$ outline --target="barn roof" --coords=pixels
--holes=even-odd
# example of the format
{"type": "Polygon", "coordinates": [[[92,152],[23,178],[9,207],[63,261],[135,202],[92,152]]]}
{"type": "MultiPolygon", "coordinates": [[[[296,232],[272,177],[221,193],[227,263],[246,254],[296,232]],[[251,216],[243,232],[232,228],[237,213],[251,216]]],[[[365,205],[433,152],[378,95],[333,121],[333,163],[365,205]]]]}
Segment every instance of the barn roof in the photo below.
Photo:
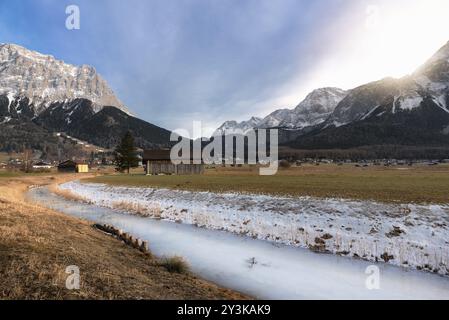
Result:
{"type": "Polygon", "coordinates": [[[48,163],[43,161],[39,161],[39,162],[32,164],[35,166],[49,166],[52,165],[48,163]]]}
{"type": "Polygon", "coordinates": [[[156,150],[144,150],[143,160],[146,161],[150,160],[155,161],[167,160],[167,161],[171,160],[170,157],[170,150],[168,149],[160,149],[156,150]]]}
{"type": "Polygon", "coordinates": [[[83,164],[88,164],[84,162],[75,161],[71,160],[65,160],[67,161],[62,161],[64,162],[59,163],[58,167],[70,167],[83,164]]]}
{"type": "MultiPolygon", "coordinates": [[[[171,150],[169,149],[158,149],[154,150],[144,150],[143,159],[144,162],[149,161],[171,161],[171,157],[170,156],[171,150]]],[[[192,155],[188,155],[184,158],[180,158],[187,160],[193,160],[193,156],[192,155]]]]}

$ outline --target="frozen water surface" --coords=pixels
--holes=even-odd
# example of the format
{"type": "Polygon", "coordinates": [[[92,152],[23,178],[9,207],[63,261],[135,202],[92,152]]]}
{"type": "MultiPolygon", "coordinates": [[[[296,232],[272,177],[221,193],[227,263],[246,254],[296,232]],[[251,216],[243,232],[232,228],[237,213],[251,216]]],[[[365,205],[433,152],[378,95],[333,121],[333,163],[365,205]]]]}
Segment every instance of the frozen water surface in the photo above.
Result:
{"type": "Polygon", "coordinates": [[[368,290],[365,284],[368,276],[365,272],[367,267],[374,264],[369,262],[325,254],[316,254],[304,249],[251,238],[217,230],[210,230],[189,225],[130,215],[116,210],[95,205],[71,201],[53,194],[47,188],[36,188],[29,191],[30,199],[69,215],[100,223],[113,225],[149,242],[151,251],[158,256],[178,255],[185,258],[191,266],[193,272],[220,285],[263,299],[449,299],[449,278],[433,274],[406,269],[384,264],[375,264],[380,270],[380,290],[368,290]]]}
{"type": "Polygon", "coordinates": [[[429,271],[449,276],[449,205],[423,205],[392,203],[383,203],[372,201],[359,201],[344,199],[325,199],[310,197],[287,197],[253,194],[200,192],[142,187],[124,187],[74,181],[60,185],[61,189],[65,190],[93,204],[140,215],[202,227],[215,230],[221,230],[287,245],[329,252],[350,257],[360,257],[364,260],[376,262],[385,260],[390,264],[429,271]]]}

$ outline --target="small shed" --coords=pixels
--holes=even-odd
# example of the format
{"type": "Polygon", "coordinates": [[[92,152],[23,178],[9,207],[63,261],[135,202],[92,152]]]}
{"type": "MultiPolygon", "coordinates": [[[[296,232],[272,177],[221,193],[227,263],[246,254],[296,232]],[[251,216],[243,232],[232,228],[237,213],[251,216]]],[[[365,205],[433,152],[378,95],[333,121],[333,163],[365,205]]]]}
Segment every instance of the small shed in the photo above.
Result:
{"type": "Polygon", "coordinates": [[[88,164],[82,162],[78,162],[70,160],[66,160],[68,161],[61,162],[58,166],[58,170],[59,172],[76,173],[87,173],[89,172],[89,168],[88,164]]]}
{"type": "Polygon", "coordinates": [[[170,149],[159,149],[157,150],[144,150],[143,161],[146,171],[146,175],[157,175],[161,174],[176,175],[181,175],[204,174],[204,164],[173,164],[170,158],[170,149]]]}

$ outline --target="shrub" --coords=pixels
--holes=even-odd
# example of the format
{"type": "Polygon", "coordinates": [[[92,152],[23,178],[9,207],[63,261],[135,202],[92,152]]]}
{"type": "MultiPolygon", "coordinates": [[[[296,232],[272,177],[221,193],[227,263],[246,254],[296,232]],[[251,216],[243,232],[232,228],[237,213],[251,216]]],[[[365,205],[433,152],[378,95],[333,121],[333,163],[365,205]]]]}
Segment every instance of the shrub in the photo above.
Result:
{"type": "Polygon", "coordinates": [[[291,167],[290,161],[289,163],[287,160],[281,160],[279,163],[279,167],[282,168],[287,169],[291,167]]]}
{"type": "Polygon", "coordinates": [[[164,267],[165,269],[171,273],[175,273],[184,274],[188,272],[190,268],[188,264],[183,258],[178,256],[173,256],[175,257],[167,257],[162,259],[160,263],[160,265],[164,267]]]}

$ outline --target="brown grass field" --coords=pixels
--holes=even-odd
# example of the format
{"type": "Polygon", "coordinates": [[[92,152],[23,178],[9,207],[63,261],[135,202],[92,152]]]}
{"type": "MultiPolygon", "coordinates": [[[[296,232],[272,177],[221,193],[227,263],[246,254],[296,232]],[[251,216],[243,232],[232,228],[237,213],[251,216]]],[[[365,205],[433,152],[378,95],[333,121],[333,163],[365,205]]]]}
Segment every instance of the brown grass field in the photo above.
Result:
{"type": "MultiPolygon", "coordinates": [[[[304,166],[280,170],[276,176],[259,176],[257,167],[229,168],[219,167],[206,169],[206,175],[188,176],[144,176],[139,168],[133,174],[85,175],[31,174],[0,172],[0,295],[0,299],[242,299],[246,297],[238,293],[222,288],[198,278],[188,272],[183,274],[169,272],[165,261],[144,254],[92,228],[91,224],[27,202],[24,195],[30,185],[52,185],[74,179],[84,178],[88,181],[131,186],[147,186],[191,190],[222,192],[230,191],[295,196],[338,197],[358,199],[370,199],[389,202],[394,201],[424,203],[449,203],[449,166],[377,167],[357,168],[353,165],[338,166],[334,165],[304,166]],[[81,273],[81,290],[71,291],[65,288],[65,268],[70,265],[79,265],[81,273]]],[[[172,265],[174,269],[184,269],[180,266],[172,265]]]]}
{"type": "Polygon", "coordinates": [[[0,299],[244,299],[243,295],[217,286],[196,277],[188,272],[184,274],[169,272],[163,261],[144,254],[93,228],[90,223],[76,219],[25,201],[24,193],[30,185],[50,184],[74,179],[76,176],[27,176],[0,174],[0,299]],[[66,277],[65,268],[70,265],[76,265],[80,268],[81,284],[80,290],[69,291],[65,286],[66,277]]]}
{"type": "Polygon", "coordinates": [[[339,166],[331,164],[321,165],[307,165],[285,169],[280,169],[276,176],[259,176],[257,167],[244,167],[240,168],[228,167],[219,167],[207,169],[205,175],[189,176],[146,176],[142,174],[135,173],[131,175],[107,175],[94,178],[87,181],[109,184],[144,187],[157,187],[187,190],[222,192],[243,192],[261,194],[296,196],[334,197],[354,199],[373,200],[387,202],[422,203],[449,203],[449,164],[434,166],[420,165],[399,167],[395,166],[391,167],[375,166],[360,168],[350,165],[339,166]]]}

